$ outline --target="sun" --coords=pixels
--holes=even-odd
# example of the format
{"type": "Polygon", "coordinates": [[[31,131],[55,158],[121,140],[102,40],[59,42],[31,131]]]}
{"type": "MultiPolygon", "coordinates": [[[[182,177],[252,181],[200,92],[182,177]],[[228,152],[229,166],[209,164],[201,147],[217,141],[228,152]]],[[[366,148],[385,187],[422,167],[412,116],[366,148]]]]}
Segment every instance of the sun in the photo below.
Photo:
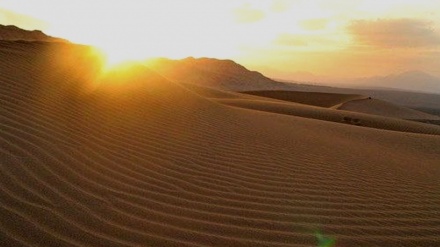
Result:
{"type": "MultiPolygon", "coordinates": [[[[122,38],[114,37],[113,39],[108,37],[101,40],[97,40],[90,44],[100,50],[105,64],[105,70],[110,70],[122,64],[135,62],[142,63],[148,60],[161,57],[166,57],[170,59],[181,59],[193,55],[193,53],[191,47],[186,47],[185,44],[180,44],[174,42],[175,38],[169,38],[166,36],[161,39],[150,39],[140,36],[131,35],[133,36],[126,36],[122,38]]],[[[201,45],[199,45],[200,50],[201,45]]]]}
{"type": "Polygon", "coordinates": [[[154,54],[150,53],[147,46],[139,47],[132,44],[130,46],[130,42],[124,43],[122,42],[118,44],[112,44],[106,43],[99,45],[93,45],[101,50],[103,55],[105,66],[105,70],[109,70],[122,64],[129,62],[141,62],[154,57],[154,54]]]}

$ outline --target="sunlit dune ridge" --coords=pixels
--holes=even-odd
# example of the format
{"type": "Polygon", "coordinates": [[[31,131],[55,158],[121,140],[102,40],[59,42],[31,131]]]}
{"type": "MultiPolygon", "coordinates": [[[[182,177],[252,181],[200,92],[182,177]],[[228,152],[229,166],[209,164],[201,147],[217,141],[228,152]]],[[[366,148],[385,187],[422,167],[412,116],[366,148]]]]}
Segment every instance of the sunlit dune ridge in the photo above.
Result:
{"type": "MultiPolygon", "coordinates": [[[[103,62],[90,47],[33,42],[1,42],[0,46],[0,223],[0,241],[3,246],[296,246],[315,246],[327,239],[334,240],[338,246],[435,246],[439,244],[440,218],[439,170],[440,150],[440,129],[433,126],[428,131],[415,122],[412,131],[405,131],[407,122],[403,120],[392,122],[399,129],[387,130],[380,128],[380,121],[387,122],[386,118],[374,118],[378,125],[374,128],[332,121],[323,121],[309,116],[318,115],[326,118],[338,110],[330,109],[320,112],[314,107],[301,106],[302,111],[310,115],[281,114],[271,109],[229,106],[204,94],[201,87],[197,91],[167,79],[142,65],[126,66],[103,74],[103,62]]],[[[207,91],[210,95],[228,97],[228,92],[207,91]]],[[[297,109],[295,105],[285,102],[283,106],[297,109]]]]}

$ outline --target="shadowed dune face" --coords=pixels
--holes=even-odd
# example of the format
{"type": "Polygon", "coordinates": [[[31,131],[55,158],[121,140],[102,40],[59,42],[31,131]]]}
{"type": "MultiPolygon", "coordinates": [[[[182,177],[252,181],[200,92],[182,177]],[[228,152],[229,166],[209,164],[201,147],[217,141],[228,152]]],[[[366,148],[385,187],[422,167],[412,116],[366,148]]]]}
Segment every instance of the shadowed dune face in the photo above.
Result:
{"type": "Polygon", "coordinates": [[[359,100],[355,100],[342,104],[338,109],[364,113],[377,115],[398,118],[402,119],[421,120],[440,120],[440,117],[422,112],[407,108],[401,107],[396,106],[391,104],[384,101],[373,99],[363,99],[359,100]]]}
{"type": "Polygon", "coordinates": [[[258,96],[272,98],[286,101],[293,102],[310,105],[325,107],[333,107],[355,99],[367,98],[365,96],[359,95],[342,94],[330,93],[308,92],[288,91],[246,91],[242,93],[258,96]]]}
{"type": "Polygon", "coordinates": [[[0,42],[0,241],[2,246],[297,246],[314,246],[328,236],[342,246],[434,246],[438,243],[440,199],[439,183],[440,138],[436,136],[367,128],[288,115],[225,106],[183,87],[140,65],[131,65],[103,74],[100,63],[88,47],[42,43],[0,42]]]}
{"type": "Polygon", "coordinates": [[[440,128],[437,126],[422,124],[420,123],[387,117],[382,117],[347,111],[340,111],[293,103],[288,103],[268,101],[263,99],[219,99],[217,102],[227,105],[246,109],[250,109],[264,112],[281,114],[286,115],[302,117],[333,122],[372,128],[405,132],[429,134],[434,135],[440,135],[440,128]]]}
{"type": "Polygon", "coordinates": [[[240,93],[223,91],[187,84],[183,85],[198,94],[211,99],[216,102],[226,105],[265,112],[309,118],[364,127],[397,131],[440,135],[440,127],[417,123],[410,121],[402,121],[403,118],[414,119],[424,119],[430,121],[435,121],[436,116],[398,106],[381,101],[380,107],[373,107],[369,104],[363,105],[363,108],[355,108],[345,109],[344,106],[353,102],[372,102],[376,101],[365,96],[357,95],[325,93],[307,92],[283,91],[256,91],[249,93],[240,93]]]}

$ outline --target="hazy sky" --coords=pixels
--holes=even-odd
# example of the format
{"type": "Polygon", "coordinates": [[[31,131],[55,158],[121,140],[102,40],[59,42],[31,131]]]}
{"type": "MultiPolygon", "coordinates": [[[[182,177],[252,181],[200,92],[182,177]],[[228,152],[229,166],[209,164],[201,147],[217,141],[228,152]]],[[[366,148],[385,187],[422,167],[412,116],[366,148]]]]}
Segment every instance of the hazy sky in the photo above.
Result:
{"type": "Polygon", "coordinates": [[[233,59],[252,69],[258,70],[269,76],[279,78],[289,78],[295,71],[307,71],[320,75],[339,77],[382,75],[410,70],[421,70],[440,76],[440,1],[433,0],[240,0],[72,0],[0,0],[0,24],[12,24],[28,29],[40,29],[51,35],[66,38],[74,42],[96,45],[107,51],[113,59],[134,58],[161,56],[176,58],[191,56],[200,57],[202,56],[233,59]]]}

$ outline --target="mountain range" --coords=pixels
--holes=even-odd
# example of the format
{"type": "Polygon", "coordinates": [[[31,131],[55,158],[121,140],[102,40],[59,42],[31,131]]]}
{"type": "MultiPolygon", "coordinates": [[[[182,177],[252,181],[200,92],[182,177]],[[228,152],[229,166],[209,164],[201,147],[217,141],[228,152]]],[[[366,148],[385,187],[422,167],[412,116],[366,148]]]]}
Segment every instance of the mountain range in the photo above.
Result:
{"type": "MultiPolygon", "coordinates": [[[[440,94],[440,78],[426,72],[418,70],[408,71],[399,73],[395,73],[384,76],[376,76],[357,78],[332,78],[324,76],[316,75],[312,73],[304,71],[300,71],[292,72],[290,77],[294,81],[300,81],[307,84],[320,85],[329,85],[347,88],[368,89],[391,90],[432,93],[440,94]]],[[[278,79],[281,81],[288,82],[289,80],[278,79]]]]}
{"type": "Polygon", "coordinates": [[[422,71],[408,71],[402,73],[387,75],[389,76],[378,76],[374,77],[357,79],[353,80],[347,82],[349,86],[360,88],[381,89],[390,90],[409,91],[420,92],[433,93],[440,94],[440,78],[427,73],[422,71]]]}

